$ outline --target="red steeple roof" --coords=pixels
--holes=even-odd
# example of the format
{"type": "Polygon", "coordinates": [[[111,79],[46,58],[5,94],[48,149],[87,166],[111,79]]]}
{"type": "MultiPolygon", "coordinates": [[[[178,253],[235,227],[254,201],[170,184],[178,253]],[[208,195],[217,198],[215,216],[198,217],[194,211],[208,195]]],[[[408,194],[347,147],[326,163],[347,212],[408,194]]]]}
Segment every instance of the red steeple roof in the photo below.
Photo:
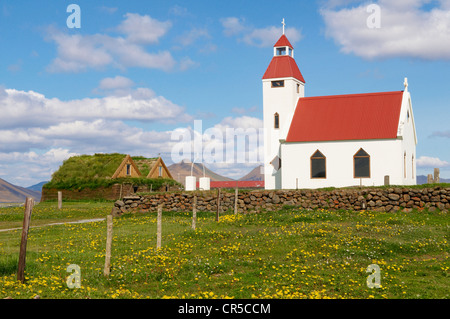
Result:
{"type": "Polygon", "coordinates": [[[403,91],[390,92],[312,97],[299,98],[297,105],[286,140],[288,142],[330,141],[345,140],[378,139],[392,139],[396,138],[403,95],[403,91]]]}
{"type": "Polygon", "coordinates": [[[306,83],[295,61],[291,56],[286,55],[284,56],[277,56],[273,57],[264,75],[263,74],[263,79],[279,78],[292,77],[304,83],[306,83]]]}
{"type": "Polygon", "coordinates": [[[293,47],[285,35],[283,34],[279,39],[274,46],[275,47],[280,47],[287,46],[293,49],[293,47]]]}
{"type": "MultiPolygon", "coordinates": [[[[272,59],[266,71],[263,76],[263,79],[282,78],[292,77],[304,83],[306,83],[294,59],[289,55],[275,55],[272,59]]],[[[287,46],[293,49],[292,45],[284,34],[283,34],[276,43],[273,47],[285,47],[287,46]]]]}

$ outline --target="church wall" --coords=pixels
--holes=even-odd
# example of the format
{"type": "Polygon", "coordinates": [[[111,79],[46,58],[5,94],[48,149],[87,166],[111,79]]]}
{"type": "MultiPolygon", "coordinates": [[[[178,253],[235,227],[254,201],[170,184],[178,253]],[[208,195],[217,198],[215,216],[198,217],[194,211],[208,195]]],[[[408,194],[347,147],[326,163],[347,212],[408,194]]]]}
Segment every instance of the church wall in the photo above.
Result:
{"type": "Polygon", "coordinates": [[[308,188],[339,187],[356,186],[379,186],[384,185],[384,176],[389,175],[391,185],[404,185],[404,181],[402,178],[402,140],[364,140],[360,141],[313,142],[305,143],[282,143],[282,189],[308,188]],[[354,178],[353,157],[361,147],[370,155],[370,178],[354,178]],[[326,157],[326,178],[318,179],[311,179],[311,163],[310,159],[317,149],[326,157]]]}
{"type": "Polygon", "coordinates": [[[399,132],[402,137],[402,150],[400,155],[402,162],[402,170],[403,185],[416,185],[416,141],[415,134],[414,119],[412,111],[412,105],[410,100],[410,96],[409,92],[405,92],[404,95],[401,113],[400,115],[401,127],[401,132],[399,132]],[[406,153],[406,159],[403,158],[406,153]],[[409,117],[407,116],[409,111],[409,117]]]}
{"type": "Polygon", "coordinates": [[[276,172],[270,163],[275,156],[279,155],[279,140],[284,138],[288,131],[297,102],[299,97],[304,96],[304,84],[293,78],[283,78],[277,79],[273,79],[263,80],[263,99],[264,111],[263,115],[264,131],[264,161],[265,183],[266,189],[275,189],[281,187],[281,172],[276,172]],[[285,87],[280,88],[271,88],[271,81],[284,80],[285,87]],[[274,114],[279,113],[280,122],[279,129],[274,129],[274,114]],[[300,84],[299,91],[297,94],[297,84],[300,84]]]}

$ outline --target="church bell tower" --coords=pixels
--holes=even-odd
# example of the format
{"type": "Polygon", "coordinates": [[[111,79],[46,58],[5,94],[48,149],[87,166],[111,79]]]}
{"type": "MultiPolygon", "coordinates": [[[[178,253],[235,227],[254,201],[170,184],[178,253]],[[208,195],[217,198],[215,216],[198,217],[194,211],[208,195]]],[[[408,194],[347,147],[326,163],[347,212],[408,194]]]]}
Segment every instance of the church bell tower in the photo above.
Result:
{"type": "Polygon", "coordinates": [[[297,103],[298,99],[304,96],[305,81],[294,59],[294,51],[293,47],[285,35],[285,24],[283,18],[283,33],[279,39],[275,44],[273,50],[273,57],[262,79],[263,87],[263,112],[264,134],[264,163],[265,189],[281,189],[281,180],[282,160],[280,152],[280,140],[285,140],[297,103]]]}

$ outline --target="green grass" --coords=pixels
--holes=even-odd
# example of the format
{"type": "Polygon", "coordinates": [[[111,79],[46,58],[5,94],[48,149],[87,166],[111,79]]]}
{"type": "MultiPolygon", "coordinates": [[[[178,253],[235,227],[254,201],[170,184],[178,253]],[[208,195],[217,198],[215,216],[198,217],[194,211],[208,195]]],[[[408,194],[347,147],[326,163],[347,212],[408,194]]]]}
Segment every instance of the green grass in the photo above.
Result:
{"type": "MultiPolygon", "coordinates": [[[[162,248],[156,251],[156,213],[138,213],[114,219],[113,244],[110,277],[103,276],[106,235],[106,221],[84,224],[68,224],[30,229],[27,254],[26,282],[22,284],[16,281],[17,262],[21,231],[0,232],[0,298],[31,298],[37,294],[45,298],[312,298],[449,298],[450,275],[449,250],[449,224],[448,213],[438,212],[385,213],[317,210],[307,211],[292,207],[285,207],[277,212],[238,214],[222,214],[219,223],[215,222],[215,212],[198,212],[197,230],[191,230],[191,213],[163,212],[162,248]],[[66,270],[68,264],[77,264],[81,270],[81,289],[68,289],[65,278],[70,275],[66,270]],[[381,288],[368,288],[366,268],[371,264],[378,264],[381,270],[381,288]]],[[[66,204],[62,211],[56,210],[56,203],[41,203],[33,211],[31,226],[56,221],[104,217],[111,211],[112,203],[104,202],[91,203],[75,202],[66,204]]],[[[0,208],[0,230],[7,224],[22,222],[23,208],[0,208]]]]}

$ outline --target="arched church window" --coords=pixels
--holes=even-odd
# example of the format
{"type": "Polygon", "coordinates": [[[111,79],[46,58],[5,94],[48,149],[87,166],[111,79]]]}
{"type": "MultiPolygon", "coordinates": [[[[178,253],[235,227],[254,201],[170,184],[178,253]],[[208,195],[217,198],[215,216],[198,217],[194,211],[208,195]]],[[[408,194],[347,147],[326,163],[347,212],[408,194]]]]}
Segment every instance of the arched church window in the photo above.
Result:
{"type": "Polygon", "coordinates": [[[326,158],[319,150],[315,150],[317,151],[312,155],[310,159],[311,163],[311,179],[322,178],[326,178],[326,158]]]}
{"type": "Polygon", "coordinates": [[[366,151],[361,148],[360,148],[353,158],[354,162],[354,178],[370,178],[370,156],[366,151]]]}
{"type": "Polygon", "coordinates": [[[274,127],[275,129],[279,129],[279,115],[280,114],[276,113],[274,115],[274,127]]]}

